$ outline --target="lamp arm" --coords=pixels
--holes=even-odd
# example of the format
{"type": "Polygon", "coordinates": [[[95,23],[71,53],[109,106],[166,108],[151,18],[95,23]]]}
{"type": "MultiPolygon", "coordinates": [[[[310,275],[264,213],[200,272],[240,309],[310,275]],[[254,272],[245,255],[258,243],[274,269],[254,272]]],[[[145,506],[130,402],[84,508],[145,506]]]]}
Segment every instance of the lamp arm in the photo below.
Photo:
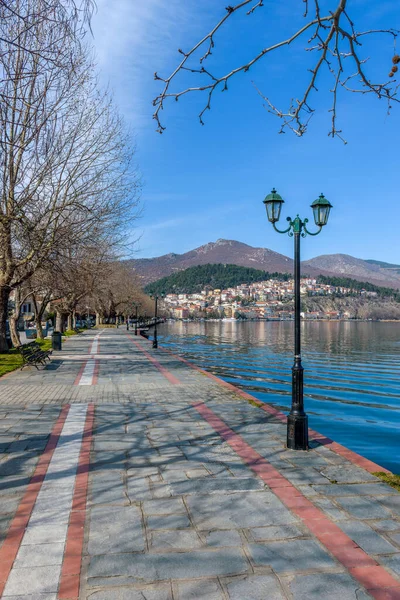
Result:
{"type": "Polygon", "coordinates": [[[322,226],[319,226],[319,229],[315,232],[310,232],[307,228],[306,223],[308,223],[308,218],[304,219],[303,226],[305,233],[309,235],[314,236],[318,235],[322,230],[322,226]]]}
{"type": "Polygon", "coordinates": [[[273,227],[278,233],[283,234],[287,233],[291,230],[292,226],[292,221],[290,217],[287,217],[287,221],[291,222],[290,223],[288,228],[282,231],[277,228],[274,221],[273,224],[272,222],[273,227]]]}

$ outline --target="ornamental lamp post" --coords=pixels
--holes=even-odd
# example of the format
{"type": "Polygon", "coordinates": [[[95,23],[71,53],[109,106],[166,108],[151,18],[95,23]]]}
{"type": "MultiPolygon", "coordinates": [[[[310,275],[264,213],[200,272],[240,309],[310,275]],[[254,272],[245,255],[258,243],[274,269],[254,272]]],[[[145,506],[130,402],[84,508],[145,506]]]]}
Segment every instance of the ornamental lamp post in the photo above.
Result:
{"type": "Polygon", "coordinates": [[[137,329],[138,321],[138,306],[139,305],[135,304],[135,334],[137,337],[138,327],[137,329]]]}
{"type": "Polygon", "coordinates": [[[274,188],[264,201],[268,218],[277,232],[294,237],[294,290],[295,310],[294,363],[292,369],[292,403],[287,422],[287,448],[295,450],[308,450],[308,418],[304,410],[303,387],[303,369],[301,361],[300,305],[300,236],[304,238],[307,234],[313,236],[318,235],[327,223],[332,206],[322,193],[311,205],[313,211],[315,224],[320,228],[315,232],[310,232],[307,228],[308,219],[301,220],[298,214],[293,221],[290,216],[286,218],[290,226],[282,231],[277,228],[275,224],[279,220],[282,206],[284,201],[274,188]]]}
{"type": "Polygon", "coordinates": [[[155,301],[155,315],[154,334],[152,346],[154,348],[158,348],[157,329],[157,317],[158,299],[159,297],[164,298],[165,293],[161,293],[160,295],[155,294],[151,296],[155,301]]]}

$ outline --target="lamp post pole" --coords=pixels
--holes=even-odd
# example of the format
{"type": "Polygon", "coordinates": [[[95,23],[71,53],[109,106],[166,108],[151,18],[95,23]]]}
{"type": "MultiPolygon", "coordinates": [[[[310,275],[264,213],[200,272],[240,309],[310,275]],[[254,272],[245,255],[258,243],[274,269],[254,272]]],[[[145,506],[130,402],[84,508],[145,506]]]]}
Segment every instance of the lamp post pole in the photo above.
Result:
{"type": "Polygon", "coordinates": [[[274,188],[264,201],[266,206],[268,218],[277,232],[294,237],[294,361],[292,369],[292,405],[287,421],[287,448],[295,450],[308,450],[308,418],[304,410],[303,383],[304,370],[301,359],[301,342],[300,319],[301,304],[300,295],[300,277],[301,273],[300,260],[300,236],[304,238],[307,234],[314,236],[319,234],[328,220],[330,210],[332,206],[326,198],[321,194],[319,198],[312,203],[315,223],[319,228],[316,232],[310,232],[307,228],[308,219],[301,220],[298,214],[294,220],[288,217],[289,227],[283,231],[278,229],[275,224],[279,219],[282,205],[284,201],[274,188]]]}
{"type": "Polygon", "coordinates": [[[136,304],[135,309],[135,334],[137,337],[137,329],[138,313],[138,307],[136,304]]]}
{"type": "Polygon", "coordinates": [[[154,332],[154,336],[152,346],[154,348],[158,348],[157,329],[157,314],[158,296],[156,295],[154,296],[155,302],[155,319],[154,332]]]}

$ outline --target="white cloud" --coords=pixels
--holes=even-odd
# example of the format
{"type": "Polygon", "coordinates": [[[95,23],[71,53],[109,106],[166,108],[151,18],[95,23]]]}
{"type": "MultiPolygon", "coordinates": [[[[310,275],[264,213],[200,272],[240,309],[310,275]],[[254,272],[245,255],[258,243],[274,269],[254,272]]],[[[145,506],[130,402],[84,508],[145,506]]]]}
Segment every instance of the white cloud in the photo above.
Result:
{"type": "Polygon", "coordinates": [[[178,61],[179,56],[177,50],[191,31],[197,29],[200,10],[196,2],[179,0],[119,0],[115,3],[108,0],[97,0],[98,9],[93,21],[94,44],[102,79],[114,90],[117,102],[124,116],[136,129],[151,124],[152,108],[151,101],[155,91],[154,78],[154,71],[164,74],[172,60],[178,61]]]}

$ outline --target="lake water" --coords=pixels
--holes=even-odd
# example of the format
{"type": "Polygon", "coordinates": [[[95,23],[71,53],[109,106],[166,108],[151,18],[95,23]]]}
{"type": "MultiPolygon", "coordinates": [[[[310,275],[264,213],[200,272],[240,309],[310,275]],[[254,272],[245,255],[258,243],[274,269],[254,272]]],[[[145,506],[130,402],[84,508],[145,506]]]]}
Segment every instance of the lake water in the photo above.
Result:
{"type": "MultiPolygon", "coordinates": [[[[344,322],[303,322],[302,327],[302,348],[303,352],[305,409],[309,417],[309,426],[396,473],[400,473],[400,323],[344,322]]],[[[161,343],[214,374],[287,413],[291,403],[291,368],[293,361],[293,322],[173,322],[159,326],[159,338],[161,343]]]]}

